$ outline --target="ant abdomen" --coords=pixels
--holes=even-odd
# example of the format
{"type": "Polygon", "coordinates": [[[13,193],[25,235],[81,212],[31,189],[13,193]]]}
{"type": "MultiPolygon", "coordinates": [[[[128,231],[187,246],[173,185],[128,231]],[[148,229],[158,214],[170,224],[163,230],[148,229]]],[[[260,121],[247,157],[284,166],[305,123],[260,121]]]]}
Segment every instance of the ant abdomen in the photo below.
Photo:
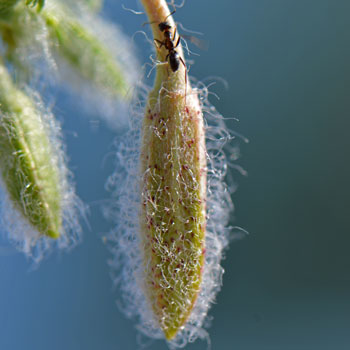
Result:
{"type": "Polygon", "coordinates": [[[178,70],[180,62],[179,57],[179,55],[177,51],[173,50],[168,54],[169,62],[169,64],[171,68],[172,71],[175,72],[178,70]]]}

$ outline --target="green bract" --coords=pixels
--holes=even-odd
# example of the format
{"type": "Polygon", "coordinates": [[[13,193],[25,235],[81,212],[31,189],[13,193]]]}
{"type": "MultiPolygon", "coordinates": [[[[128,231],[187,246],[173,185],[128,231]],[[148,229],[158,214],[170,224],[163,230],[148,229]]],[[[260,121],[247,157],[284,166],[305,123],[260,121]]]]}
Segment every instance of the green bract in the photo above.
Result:
{"type": "Polygon", "coordinates": [[[24,93],[16,88],[4,66],[0,64],[0,164],[2,176],[8,192],[15,206],[22,214],[25,219],[41,234],[55,238],[59,238],[62,223],[61,212],[61,197],[59,185],[59,171],[54,160],[55,156],[48,135],[47,130],[40,113],[31,99],[24,93]]]}

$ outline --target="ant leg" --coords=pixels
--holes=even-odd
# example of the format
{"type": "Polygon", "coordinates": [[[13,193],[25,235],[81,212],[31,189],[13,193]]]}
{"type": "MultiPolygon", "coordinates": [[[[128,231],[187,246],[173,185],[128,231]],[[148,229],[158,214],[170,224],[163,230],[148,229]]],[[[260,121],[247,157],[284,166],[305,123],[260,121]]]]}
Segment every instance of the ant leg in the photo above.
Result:
{"type": "Polygon", "coordinates": [[[174,48],[176,48],[180,43],[181,38],[179,35],[179,37],[174,48]]]}
{"type": "Polygon", "coordinates": [[[154,41],[155,45],[157,48],[158,49],[160,49],[164,44],[165,46],[164,41],[161,41],[157,39],[152,40],[154,41]],[[159,43],[160,45],[161,46],[158,45],[159,43]]]}
{"type": "Polygon", "coordinates": [[[169,78],[169,73],[168,66],[169,68],[168,58],[170,54],[167,54],[166,58],[165,58],[167,65],[167,70],[168,80],[169,78]]]}
{"type": "MultiPolygon", "coordinates": [[[[184,61],[180,55],[179,58],[185,69],[185,105],[186,105],[187,89],[187,67],[184,61]]],[[[180,38],[179,39],[180,41],[180,38]]]]}
{"type": "MultiPolygon", "coordinates": [[[[177,28],[175,27],[172,39],[172,41],[174,41],[176,37],[177,28]]],[[[176,46],[175,45],[175,47],[176,47],[176,46]]]]}

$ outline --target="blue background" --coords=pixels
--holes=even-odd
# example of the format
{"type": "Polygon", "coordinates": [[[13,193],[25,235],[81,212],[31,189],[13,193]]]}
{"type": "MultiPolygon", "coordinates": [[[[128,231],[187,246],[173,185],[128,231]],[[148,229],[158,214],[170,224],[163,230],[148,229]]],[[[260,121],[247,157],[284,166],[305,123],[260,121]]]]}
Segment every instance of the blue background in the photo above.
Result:
{"type": "MultiPolygon", "coordinates": [[[[246,238],[232,243],[223,263],[225,271],[223,288],[210,312],[214,319],[210,330],[212,349],[263,350],[344,350],[350,348],[350,278],[349,235],[350,220],[349,111],[350,65],[349,24],[350,2],[346,0],[246,0],[225,1],[189,0],[174,16],[187,28],[203,32],[210,45],[209,51],[202,51],[191,68],[191,74],[200,80],[211,75],[227,79],[229,90],[218,84],[211,89],[220,96],[220,101],[213,100],[218,110],[226,117],[238,117],[240,122],[229,122],[229,126],[248,137],[251,143],[241,145],[242,157],[239,162],[248,172],[247,178],[233,173],[239,186],[234,198],[236,209],[233,222],[251,232],[246,238]]],[[[105,180],[112,170],[112,162],[105,161],[115,135],[104,123],[92,123],[67,94],[57,90],[55,113],[62,118],[71,168],[74,172],[79,196],[90,205],[89,228],[84,226],[84,242],[69,254],[53,255],[32,272],[24,256],[7,248],[0,254],[0,350],[7,350],[128,350],[137,349],[137,334],[133,322],[125,318],[115,305],[119,292],[112,289],[107,260],[110,256],[100,237],[112,227],[102,216],[99,204],[110,196],[104,190],[105,180]]],[[[121,25],[129,37],[138,30],[146,19],[122,10],[120,2],[107,1],[104,10],[105,16],[121,25]]],[[[140,36],[135,38],[141,63],[147,61],[152,49],[140,36]]],[[[158,341],[149,346],[151,350],[166,349],[165,343],[158,341]]],[[[205,349],[205,343],[198,341],[187,349],[205,349]]],[[[138,8],[134,0],[122,0],[127,7],[138,8]]]]}

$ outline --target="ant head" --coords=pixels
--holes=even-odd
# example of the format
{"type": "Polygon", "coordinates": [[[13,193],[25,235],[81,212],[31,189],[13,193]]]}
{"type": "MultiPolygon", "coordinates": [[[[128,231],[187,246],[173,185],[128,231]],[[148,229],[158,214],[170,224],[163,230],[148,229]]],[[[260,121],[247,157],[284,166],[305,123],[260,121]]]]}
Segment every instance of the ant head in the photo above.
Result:
{"type": "Polygon", "coordinates": [[[160,23],[159,24],[158,26],[160,31],[163,32],[167,30],[170,30],[171,28],[172,27],[168,24],[169,23],[165,21],[160,23]]]}

